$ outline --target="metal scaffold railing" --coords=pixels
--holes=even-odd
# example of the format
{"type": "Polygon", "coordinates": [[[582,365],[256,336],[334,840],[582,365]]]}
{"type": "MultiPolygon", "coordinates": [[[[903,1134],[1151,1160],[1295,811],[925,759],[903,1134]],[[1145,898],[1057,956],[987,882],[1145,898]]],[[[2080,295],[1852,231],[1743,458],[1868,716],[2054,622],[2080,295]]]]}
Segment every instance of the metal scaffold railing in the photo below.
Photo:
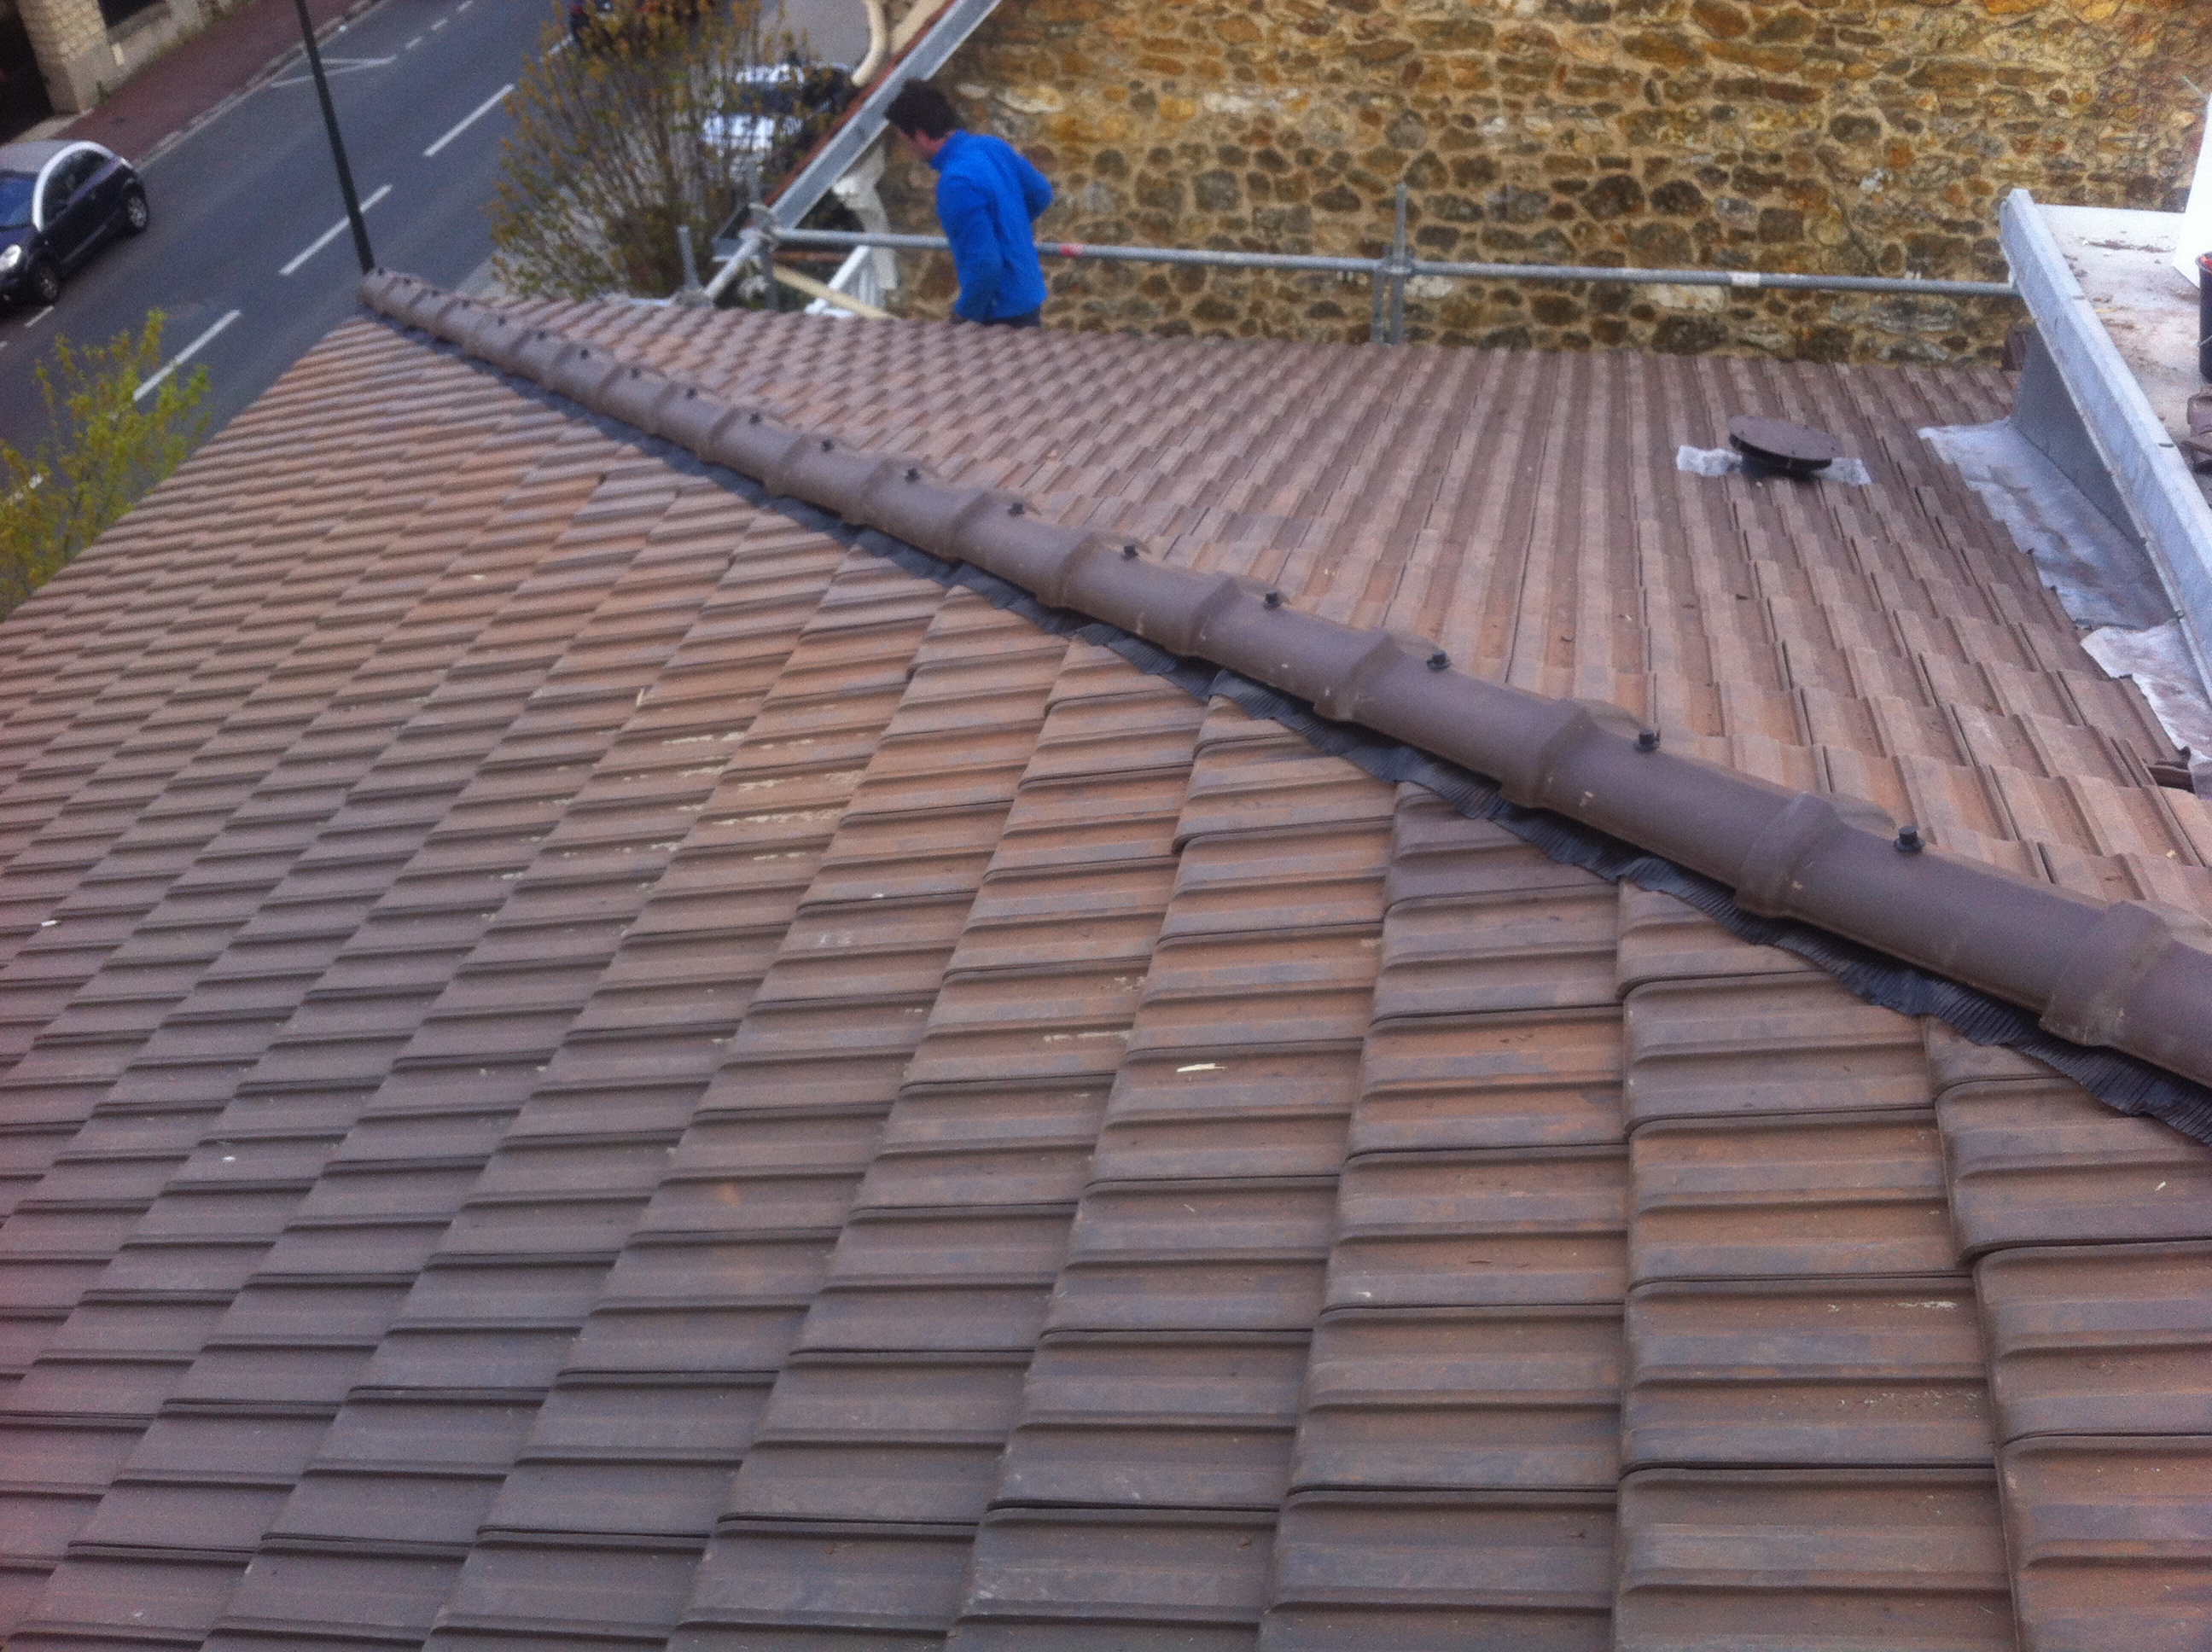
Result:
{"type": "MultiPolygon", "coordinates": [[[[1124,262],[1365,276],[1373,286],[1371,334],[1376,342],[1403,342],[1408,283],[1414,279],[1558,282],[1892,295],[1929,298],[2017,299],[2017,288],[2002,282],[1718,270],[1653,269],[1604,265],[1528,264],[1421,259],[1408,255],[1405,234],[1405,205],[1401,191],[1392,248],[1380,258],[1044,241],[1036,244],[1040,256],[1057,259],[1124,262]]],[[[831,249],[884,248],[904,252],[945,252],[950,245],[944,238],[928,235],[791,229],[776,232],[776,246],[831,249]]]]}

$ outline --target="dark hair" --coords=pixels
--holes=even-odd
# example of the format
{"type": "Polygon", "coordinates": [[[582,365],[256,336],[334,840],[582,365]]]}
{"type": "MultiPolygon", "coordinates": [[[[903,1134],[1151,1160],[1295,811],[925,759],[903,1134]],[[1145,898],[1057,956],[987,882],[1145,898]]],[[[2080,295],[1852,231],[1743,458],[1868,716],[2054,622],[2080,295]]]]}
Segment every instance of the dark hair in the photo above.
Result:
{"type": "Polygon", "coordinates": [[[933,139],[945,137],[958,126],[957,118],[945,94],[933,86],[921,81],[910,81],[901,88],[889,104],[885,117],[888,123],[909,137],[918,132],[933,139]]]}

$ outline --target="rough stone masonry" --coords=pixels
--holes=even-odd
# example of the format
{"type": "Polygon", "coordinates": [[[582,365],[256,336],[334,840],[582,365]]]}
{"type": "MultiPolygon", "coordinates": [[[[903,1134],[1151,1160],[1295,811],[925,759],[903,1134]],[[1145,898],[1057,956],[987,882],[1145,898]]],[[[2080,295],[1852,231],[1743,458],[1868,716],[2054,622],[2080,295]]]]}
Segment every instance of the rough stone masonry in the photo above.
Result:
{"type": "MultiPolygon", "coordinates": [[[[1043,226],[1052,238],[1375,255],[1388,245],[1395,185],[1410,184],[1416,249],[1431,258],[2003,279],[1996,209],[2016,185],[2054,202],[2178,210],[2197,140],[2212,71],[2212,0],[1009,0],[939,76],[974,125],[1015,140],[1052,173],[1062,197],[1043,226]]],[[[1410,296],[1408,337],[1417,341],[1574,350],[1620,348],[1900,363],[1994,360],[2019,310],[2006,301],[1422,280],[1410,296]]],[[[1053,324],[1176,335],[1364,339],[1370,307],[1362,280],[1064,264],[1053,269],[1053,324]]],[[[928,227],[928,176],[909,159],[893,166],[890,196],[902,227],[928,227]]],[[[916,313],[942,313],[951,290],[949,265],[933,258],[908,301],[916,313]]]]}

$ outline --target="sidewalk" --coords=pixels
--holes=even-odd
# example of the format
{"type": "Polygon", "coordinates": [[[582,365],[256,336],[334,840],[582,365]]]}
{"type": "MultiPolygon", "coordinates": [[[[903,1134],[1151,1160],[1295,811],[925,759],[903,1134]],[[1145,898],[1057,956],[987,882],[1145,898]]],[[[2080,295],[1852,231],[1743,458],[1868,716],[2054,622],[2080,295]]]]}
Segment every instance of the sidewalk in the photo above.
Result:
{"type": "MultiPolygon", "coordinates": [[[[96,141],[143,166],[207,118],[262,81],[301,51],[300,29],[293,0],[248,0],[143,70],[94,109],[42,134],[96,141]]],[[[319,39],[337,21],[368,9],[376,0],[307,0],[319,39]]]]}

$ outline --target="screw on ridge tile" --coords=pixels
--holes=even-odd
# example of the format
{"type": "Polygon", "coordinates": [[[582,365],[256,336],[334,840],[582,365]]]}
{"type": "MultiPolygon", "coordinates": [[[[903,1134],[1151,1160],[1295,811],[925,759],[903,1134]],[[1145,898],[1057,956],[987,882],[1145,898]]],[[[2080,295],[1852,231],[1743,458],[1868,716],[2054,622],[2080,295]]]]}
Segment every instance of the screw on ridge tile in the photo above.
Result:
{"type": "Polygon", "coordinates": [[[1429,655],[1425,663],[1431,671],[1442,671],[1448,668],[1449,662],[1448,654],[1443,650],[1436,650],[1429,655]]]}
{"type": "Polygon", "coordinates": [[[826,452],[834,450],[834,440],[825,437],[821,440],[820,446],[822,451],[826,452]]]}
{"type": "Polygon", "coordinates": [[[1025,514],[1025,505],[1021,501],[1014,501],[1008,505],[1007,513],[1010,516],[1018,517],[1025,514]]]}
{"type": "Polygon", "coordinates": [[[1908,824],[1899,829],[1895,840],[1895,847],[1900,853],[1918,853],[1926,847],[1925,840],[1917,826],[1908,824]]]}
{"type": "Polygon", "coordinates": [[[749,415],[748,424],[757,425],[763,422],[763,415],[757,410],[749,415]]]}
{"type": "Polygon", "coordinates": [[[1661,743],[1660,732],[1655,729],[1647,727],[1641,730],[1637,737],[1636,744],[1638,751],[1650,752],[1657,750],[1661,743]]]}
{"type": "Polygon", "coordinates": [[[905,473],[905,480],[910,483],[918,483],[921,478],[921,471],[918,466],[908,466],[905,473]]]}
{"type": "Polygon", "coordinates": [[[1271,610],[1281,605],[1283,598],[1279,591],[1272,590],[1265,593],[1263,599],[1264,606],[1271,610]]]}
{"type": "Polygon", "coordinates": [[[1125,559],[1136,559],[1140,554],[1138,545],[1133,543],[1127,543],[1122,548],[1122,554],[1125,559]]]}

